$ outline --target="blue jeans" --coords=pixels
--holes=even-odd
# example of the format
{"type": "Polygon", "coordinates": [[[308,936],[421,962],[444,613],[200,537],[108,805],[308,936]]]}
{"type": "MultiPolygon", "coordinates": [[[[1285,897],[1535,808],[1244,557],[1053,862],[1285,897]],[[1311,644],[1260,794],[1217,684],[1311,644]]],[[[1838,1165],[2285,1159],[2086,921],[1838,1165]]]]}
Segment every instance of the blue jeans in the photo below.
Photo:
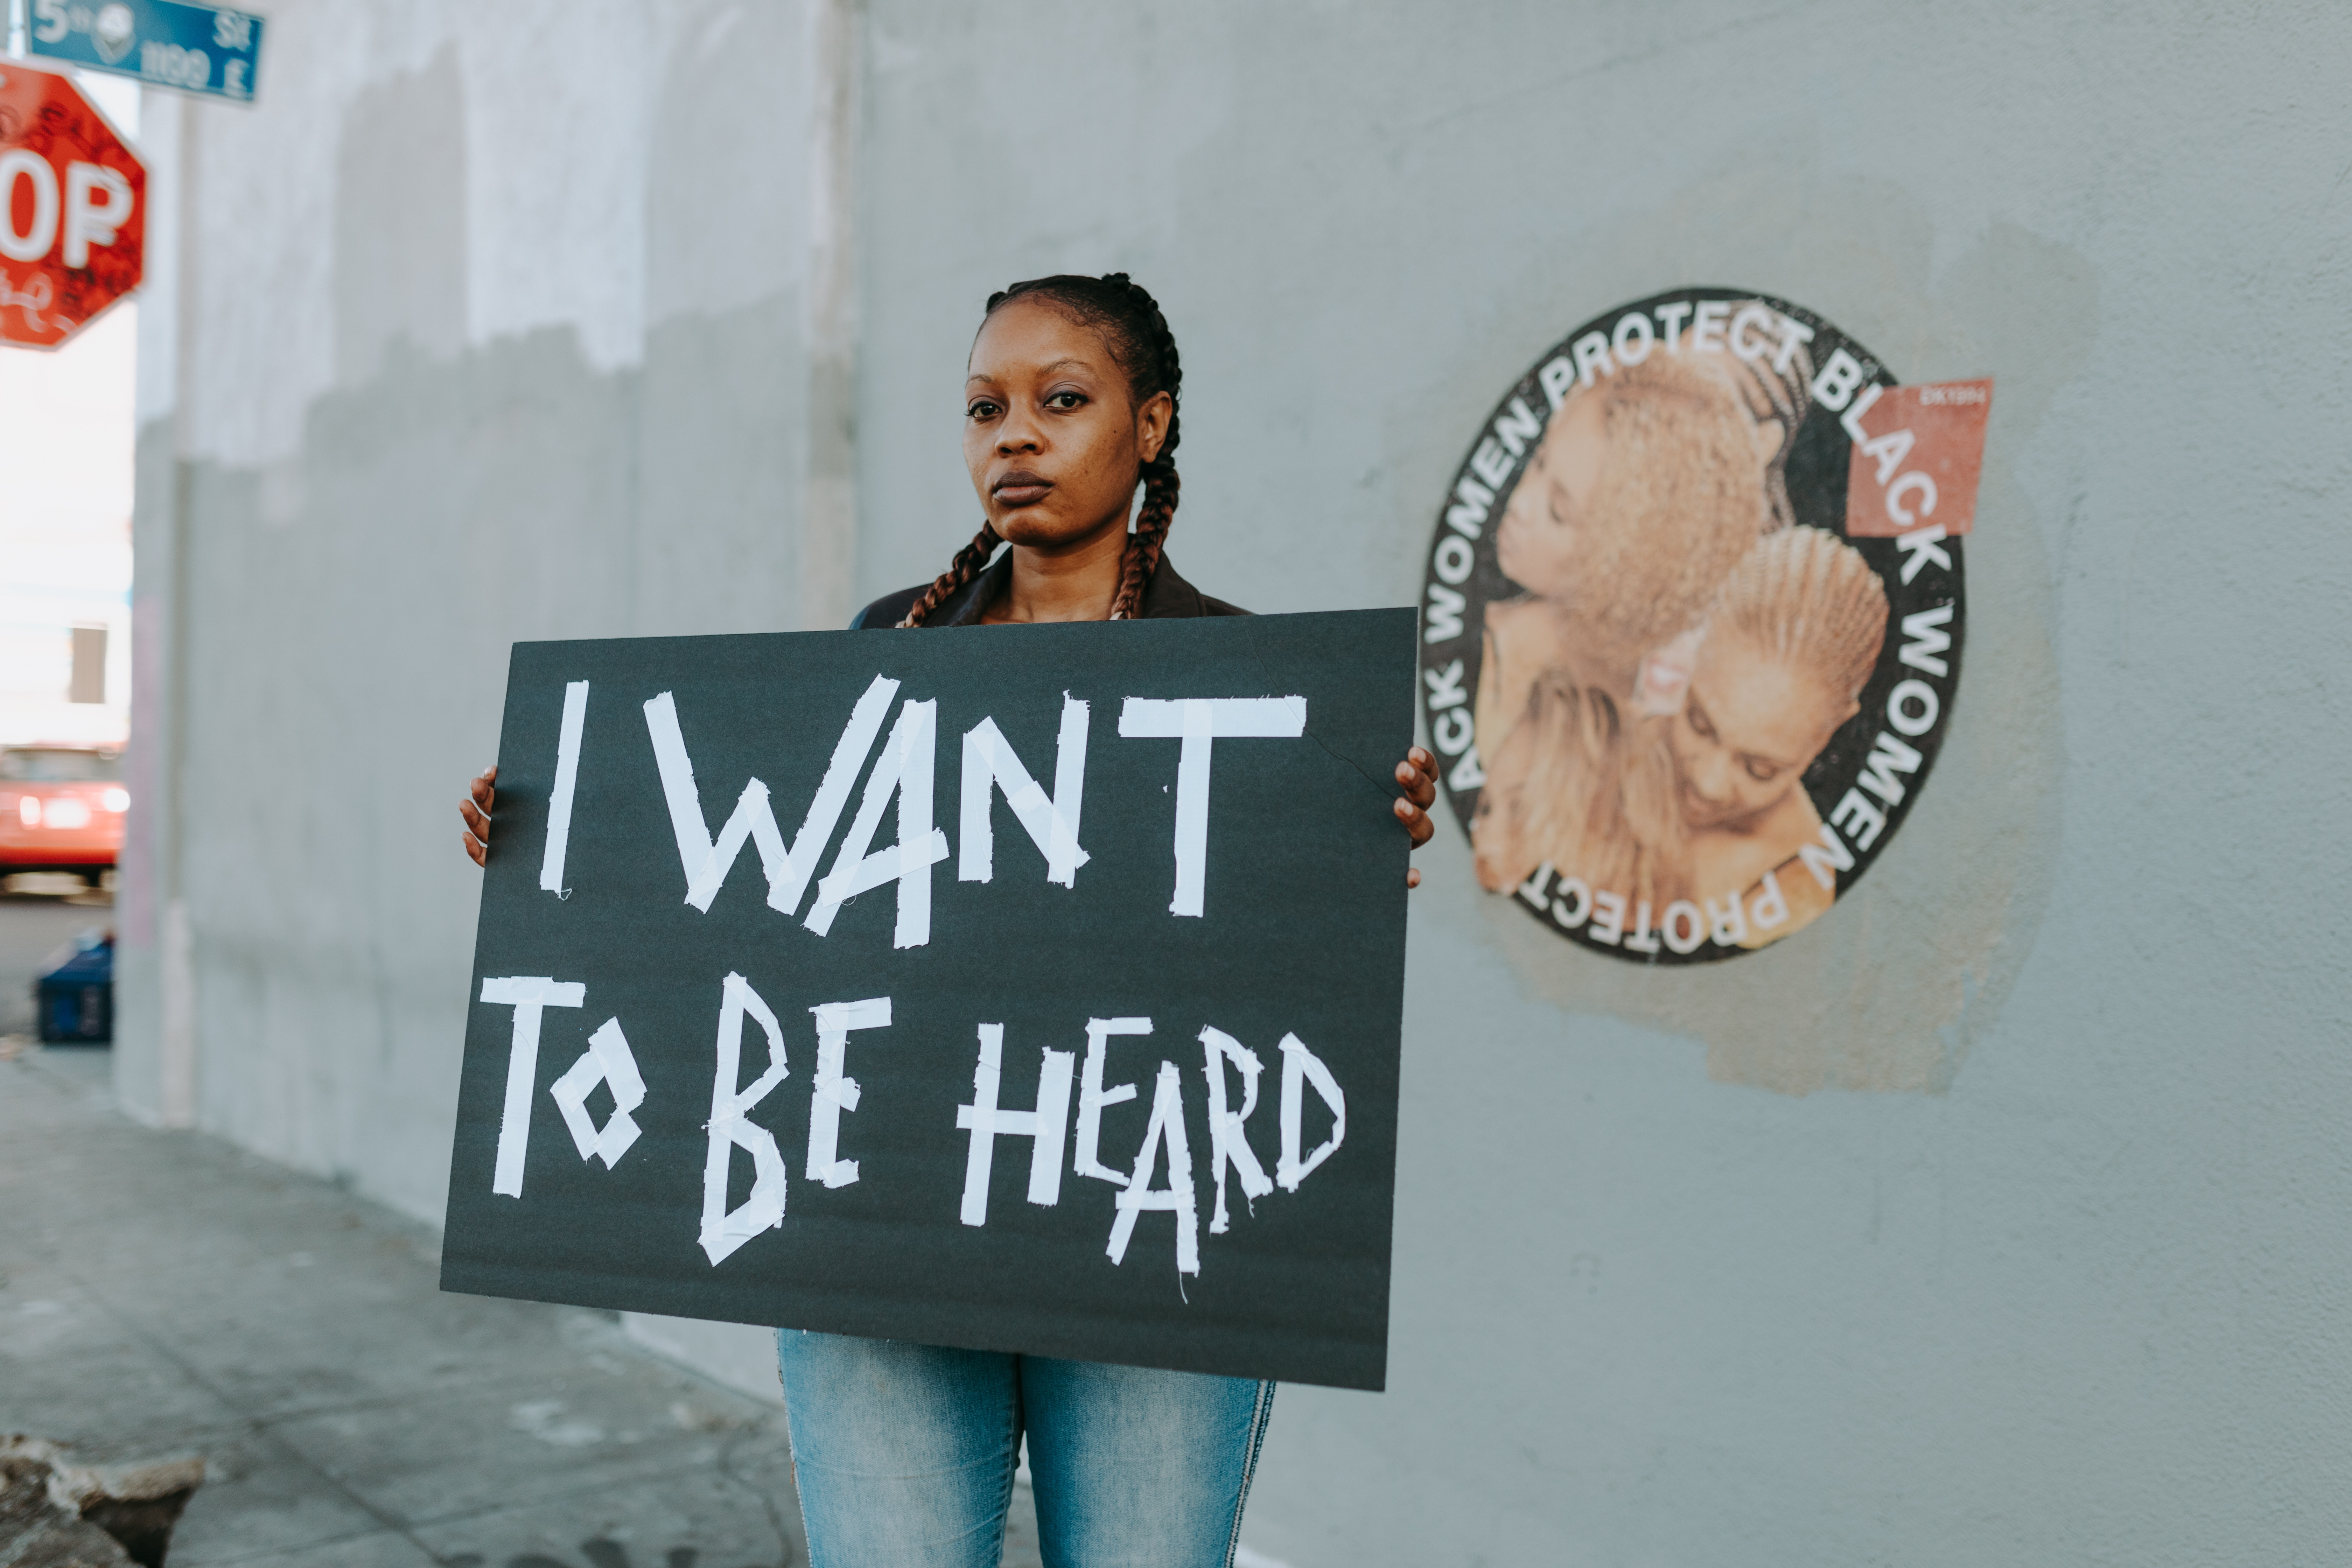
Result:
{"type": "Polygon", "coordinates": [[[998,1568],[1019,1449],[1025,1431],[1045,1568],[1230,1568],[1274,1394],[1273,1383],[782,1330],[778,1352],[811,1568],[998,1568]]]}

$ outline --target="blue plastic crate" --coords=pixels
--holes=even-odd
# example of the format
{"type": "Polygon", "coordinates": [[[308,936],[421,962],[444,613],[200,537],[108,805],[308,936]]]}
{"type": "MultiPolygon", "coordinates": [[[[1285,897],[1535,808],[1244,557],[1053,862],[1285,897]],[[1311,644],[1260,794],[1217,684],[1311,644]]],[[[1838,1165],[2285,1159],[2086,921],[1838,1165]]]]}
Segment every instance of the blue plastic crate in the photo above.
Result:
{"type": "Polygon", "coordinates": [[[86,932],[50,958],[40,970],[35,984],[39,1038],[45,1043],[104,1044],[111,1041],[113,935],[110,932],[86,932]]]}

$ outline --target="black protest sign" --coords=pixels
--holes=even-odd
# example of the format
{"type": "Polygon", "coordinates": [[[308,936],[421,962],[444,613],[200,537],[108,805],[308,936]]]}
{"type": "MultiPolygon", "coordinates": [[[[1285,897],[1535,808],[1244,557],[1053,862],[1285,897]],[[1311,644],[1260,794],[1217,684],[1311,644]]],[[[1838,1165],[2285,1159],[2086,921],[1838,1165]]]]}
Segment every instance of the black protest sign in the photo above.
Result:
{"type": "Polygon", "coordinates": [[[1412,741],[1412,610],[1108,624],[520,644],[512,656],[452,1165],[442,1285],[457,1290],[947,1344],[1378,1389],[1383,1384],[1408,842],[1391,813],[1393,767],[1412,741]]]}

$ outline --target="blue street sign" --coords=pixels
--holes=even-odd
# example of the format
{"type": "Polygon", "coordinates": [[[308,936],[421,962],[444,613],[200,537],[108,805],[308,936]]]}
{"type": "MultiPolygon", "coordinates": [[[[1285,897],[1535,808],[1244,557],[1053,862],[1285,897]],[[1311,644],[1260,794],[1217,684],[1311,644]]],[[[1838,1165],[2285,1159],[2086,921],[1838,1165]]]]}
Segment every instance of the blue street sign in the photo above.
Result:
{"type": "Polygon", "coordinates": [[[248,13],[174,0],[30,0],[29,53],[90,69],[130,77],[149,84],[248,103],[255,96],[265,18],[248,13]]]}

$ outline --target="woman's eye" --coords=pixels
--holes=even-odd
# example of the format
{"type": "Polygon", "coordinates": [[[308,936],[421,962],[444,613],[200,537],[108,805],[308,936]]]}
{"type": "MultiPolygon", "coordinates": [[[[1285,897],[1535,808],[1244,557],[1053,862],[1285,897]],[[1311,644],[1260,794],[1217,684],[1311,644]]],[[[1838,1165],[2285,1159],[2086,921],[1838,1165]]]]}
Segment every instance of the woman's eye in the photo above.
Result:
{"type": "Polygon", "coordinates": [[[998,411],[998,405],[989,400],[977,400],[968,406],[967,414],[968,418],[977,421],[983,421],[994,417],[998,411]]]}
{"type": "Polygon", "coordinates": [[[1750,777],[1759,783],[1768,783],[1774,779],[1780,770],[1777,765],[1762,760],[1750,757],[1743,760],[1744,768],[1750,777]]]}
{"type": "Polygon", "coordinates": [[[1050,395],[1045,401],[1046,407],[1066,411],[1078,407],[1084,400],[1081,395],[1072,391],[1062,391],[1050,395]]]}

